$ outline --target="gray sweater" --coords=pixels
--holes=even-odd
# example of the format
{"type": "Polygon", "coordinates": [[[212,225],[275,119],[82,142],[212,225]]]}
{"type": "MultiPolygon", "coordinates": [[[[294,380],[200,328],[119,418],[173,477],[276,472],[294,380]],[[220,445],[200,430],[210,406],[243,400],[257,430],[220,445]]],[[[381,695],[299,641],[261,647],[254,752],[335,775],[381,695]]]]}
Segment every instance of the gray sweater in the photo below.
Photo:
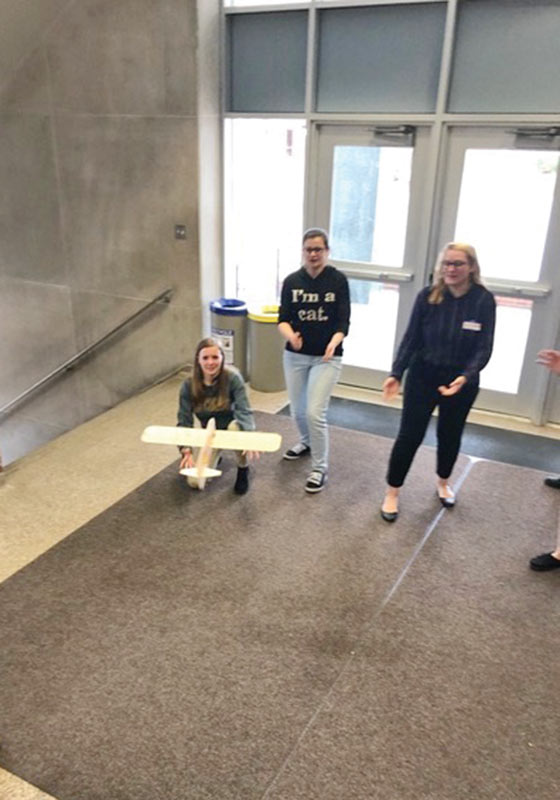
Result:
{"type": "MultiPolygon", "coordinates": [[[[206,427],[210,418],[214,417],[216,421],[216,428],[222,430],[227,429],[228,425],[235,419],[239,425],[240,429],[248,431],[255,430],[255,423],[248,399],[243,378],[235,367],[229,366],[223,368],[229,378],[228,395],[228,407],[218,410],[206,409],[203,402],[202,408],[194,410],[192,406],[191,389],[191,380],[187,379],[181,386],[179,400],[178,421],[176,425],[186,427],[193,427],[194,415],[198,418],[202,427],[206,427]]],[[[205,401],[217,397],[217,385],[204,386],[205,401]]]]}

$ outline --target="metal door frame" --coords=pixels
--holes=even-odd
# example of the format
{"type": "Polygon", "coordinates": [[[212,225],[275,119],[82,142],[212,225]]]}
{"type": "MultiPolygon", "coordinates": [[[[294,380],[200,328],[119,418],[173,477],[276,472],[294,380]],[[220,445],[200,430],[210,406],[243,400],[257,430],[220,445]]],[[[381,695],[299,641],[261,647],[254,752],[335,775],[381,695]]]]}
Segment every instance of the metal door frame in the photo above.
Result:
{"type": "MultiPolygon", "coordinates": [[[[528,417],[536,424],[543,424],[547,417],[547,401],[552,376],[535,362],[538,349],[552,346],[558,339],[560,312],[560,271],[556,262],[560,248],[560,180],[557,179],[539,281],[532,282],[497,280],[486,280],[485,285],[496,294],[533,300],[533,312],[517,395],[481,389],[475,407],[501,413],[528,417]]],[[[502,125],[474,126],[458,122],[445,127],[436,212],[434,219],[434,251],[453,239],[455,227],[465,152],[469,148],[492,149],[516,149],[516,128],[502,125]]],[[[531,145],[531,149],[541,149],[537,137],[531,145]]],[[[553,149],[560,148],[560,138],[557,138],[553,149]]],[[[550,152],[550,148],[545,145],[542,152],[550,152]]]]}
{"type": "MultiPolygon", "coordinates": [[[[416,295],[425,284],[432,268],[427,256],[429,245],[429,214],[431,209],[432,183],[429,179],[430,162],[433,151],[433,129],[431,125],[414,122],[415,131],[408,216],[403,263],[401,268],[383,265],[330,259],[330,263],[342,271],[347,277],[379,283],[393,282],[399,285],[399,306],[395,337],[394,349],[398,346],[407,324],[416,295]]],[[[387,123],[369,121],[363,124],[353,123],[337,124],[330,121],[323,123],[315,123],[310,134],[310,162],[306,218],[310,225],[318,225],[329,230],[333,156],[335,145],[388,146],[388,140],[383,132],[387,123]]],[[[344,365],[340,383],[372,389],[379,389],[388,372],[349,365],[344,365]]],[[[395,138],[393,146],[399,146],[395,138]]]]}

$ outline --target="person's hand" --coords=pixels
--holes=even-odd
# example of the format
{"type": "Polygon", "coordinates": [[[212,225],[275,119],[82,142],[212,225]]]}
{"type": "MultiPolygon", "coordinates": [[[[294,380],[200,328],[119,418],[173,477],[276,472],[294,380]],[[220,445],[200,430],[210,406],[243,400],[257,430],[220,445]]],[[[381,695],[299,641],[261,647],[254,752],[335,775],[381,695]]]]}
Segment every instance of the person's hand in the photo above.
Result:
{"type": "Polygon", "coordinates": [[[537,355],[537,363],[545,366],[550,370],[560,375],[560,351],[549,349],[542,349],[537,355]]]}
{"type": "Polygon", "coordinates": [[[289,340],[291,347],[296,351],[301,351],[303,344],[303,340],[300,332],[296,331],[292,335],[289,340]]]}
{"type": "Polygon", "coordinates": [[[468,379],[464,376],[460,375],[447,385],[448,386],[442,385],[438,387],[438,390],[442,396],[451,396],[457,394],[466,383],[468,379]]]}
{"type": "Polygon", "coordinates": [[[400,381],[393,376],[388,376],[390,377],[386,378],[382,386],[382,399],[386,401],[390,401],[396,398],[399,392],[400,388],[400,381]]]}
{"type": "Polygon", "coordinates": [[[193,459],[192,452],[190,448],[186,448],[183,452],[181,458],[180,466],[180,470],[188,468],[192,468],[194,465],[193,459]]]}
{"type": "Polygon", "coordinates": [[[338,343],[331,341],[327,346],[321,361],[327,362],[333,357],[338,343]]]}
{"type": "Polygon", "coordinates": [[[242,455],[247,457],[248,460],[251,461],[260,459],[261,454],[260,451],[255,451],[245,450],[247,451],[242,451],[242,455]]]}

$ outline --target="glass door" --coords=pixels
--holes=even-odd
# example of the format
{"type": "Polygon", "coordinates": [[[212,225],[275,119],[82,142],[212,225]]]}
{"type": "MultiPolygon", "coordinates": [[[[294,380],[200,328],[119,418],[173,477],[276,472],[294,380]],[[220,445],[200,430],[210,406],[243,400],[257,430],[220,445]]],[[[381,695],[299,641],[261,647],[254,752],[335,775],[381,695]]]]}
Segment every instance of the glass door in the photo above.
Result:
{"type": "Polygon", "coordinates": [[[545,402],[550,376],[534,362],[539,348],[554,346],[558,332],[560,285],[560,184],[558,177],[560,158],[560,138],[549,131],[529,128],[518,130],[457,128],[449,129],[446,166],[437,250],[448,241],[463,241],[474,245],[478,253],[484,282],[495,295],[497,303],[497,320],[494,349],[491,360],[481,375],[481,388],[476,407],[529,417],[538,423],[543,421],[545,402]]]}
{"type": "Polygon", "coordinates": [[[344,344],[344,366],[341,382],[352,385],[379,389],[391,366],[395,346],[403,332],[416,294],[424,281],[427,222],[423,218],[427,205],[424,201],[426,167],[429,132],[427,128],[366,126],[320,125],[315,130],[318,142],[313,195],[310,202],[309,221],[330,231],[331,263],[347,275],[350,285],[352,312],[350,333],[344,344]]]}
{"type": "MultiPolygon", "coordinates": [[[[556,424],[560,424],[560,392],[559,379],[556,378],[550,392],[551,400],[549,404],[549,410],[547,416],[547,420],[556,424]]],[[[557,345],[555,349],[558,349],[558,343],[557,345]]]]}

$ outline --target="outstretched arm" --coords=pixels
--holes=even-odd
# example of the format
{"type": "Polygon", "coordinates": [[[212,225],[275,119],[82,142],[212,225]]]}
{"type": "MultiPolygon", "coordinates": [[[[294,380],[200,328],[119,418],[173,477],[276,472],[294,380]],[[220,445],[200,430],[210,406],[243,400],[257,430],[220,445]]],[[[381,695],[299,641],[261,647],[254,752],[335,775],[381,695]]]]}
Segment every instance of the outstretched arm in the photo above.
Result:
{"type": "Polygon", "coordinates": [[[467,382],[467,378],[463,375],[460,375],[457,377],[447,385],[438,386],[439,393],[443,396],[451,396],[457,394],[467,382]]]}
{"type": "Polygon", "coordinates": [[[234,418],[242,431],[255,431],[256,425],[247,394],[245,383],[241,375],[236,371],[232,371],[230,377],[230,401],[234,418]]]}
{"type": "Polygon", "coordinates": [[[322,358],[323,361],[328,361],[335,355],[335,351],[339,344],[343,341],[344,337],[344,333],[340,332],[334,333],[326,348],[324,354],[322,358]]]}
{"type": "Polygon", "coordinates": [[[550,370],[556,374],[560,374],[560,351],[549,349],[542,349],[537,356],[537,363],[544,365],[550,370]]]}
{"type": "Polygon", "coordinates": [[[398,395],[400,388],[400,382],[397,378],[393,376],[388,376],[385,380],[382,387],[382,396],[383,400],[388,401],[392,400],[398,395]]]}
{"type": "Polygon", "coordinates": [[[463,367],[462,375],[468,380],[474,380],[478,374],[488,363],[492,354],[495,327],[496,311],[496,304],[494,296],[490,293],[485,294],[479,314],[479,318],[482,325],[482,329],[477,336],[477,345],[468,361],[463,367]]]}
{"type": "Polygon", "coordinates": [[[300,332],[294,330],[289,322],[280,322],[278,325],[278,329],[283,338],[288,341],[294,351],[298,351],[301,350],[303,344],[303,340],[300,332]]]}
{"type": "Polygon", "coordinates": [[[192,468],[194,465],[193,455],[190,447],[185,446],[185,447],[180,448],[181,460],[179,468],[181,470],[187,468],[192,468]]]}
{"type": "Polygon", "coordinates": [[[187,379],[181,386],[179,397],[179,405],[177,419],[177,425],[185,427],[193,427],[193,413],[190,390],[190,383],[187,379]]]}
{"type": "MultiPolygon", "coordinates": [[[[186,380],[182,385],[180,390],[178,415],[177,422],[177,426],[188,427],[192,427],[193,423],[193,413],[190,394],[190,383],[186,380]]],[[[179,446],[179,452],[181,456],[181,460],[179,469],[190,468],[194,465],[191,447],[179,446]]]]}
{"type": "Polygon", "coordinates": [[[408,367],[414,354],[422,347],[423,340],[422,329],[422,319],[423,313],[426,307],[426,290],[422,290],[417,296],[413,308],[405,333],[401,341],[391,368],[391,375],[400,382],[405,371],[408,367]]]}
{"type": "Polygon", "coordinates": [[[288,342],[293,351],[300,351],[303,345],[302,335],[299,331],[294,330],[292,323],[293,319],[290,310],[291,304],[290,289],[288,285],[289,282],[286,278],[282,286],[278,320],[278,329],[283,338],[288,342]]]}

